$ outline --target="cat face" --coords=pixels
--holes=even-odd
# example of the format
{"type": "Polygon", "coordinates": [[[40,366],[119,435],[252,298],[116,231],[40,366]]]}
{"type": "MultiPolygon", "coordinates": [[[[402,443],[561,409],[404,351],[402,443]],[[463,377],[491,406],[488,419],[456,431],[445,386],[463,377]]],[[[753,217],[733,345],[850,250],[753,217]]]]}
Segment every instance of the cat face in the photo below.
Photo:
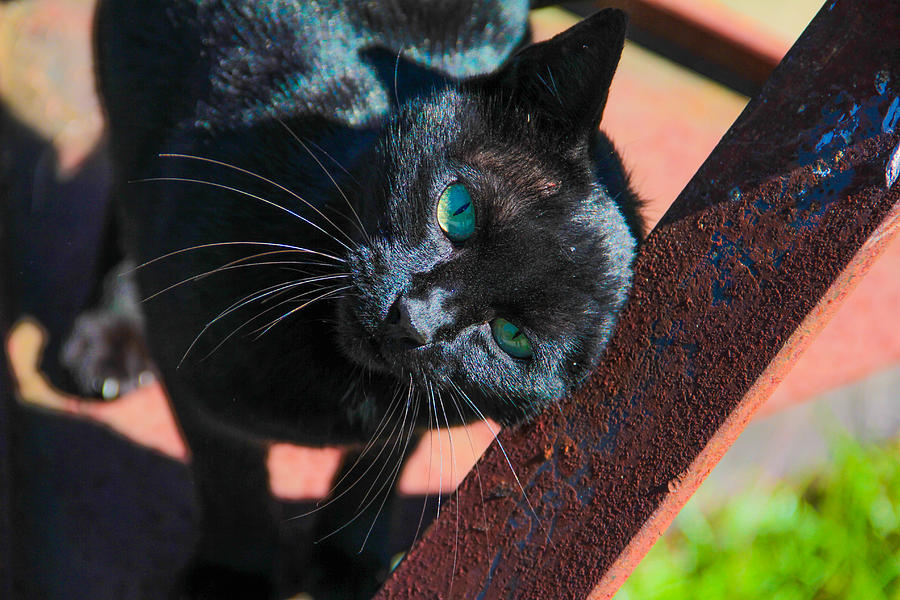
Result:
{"type": "MultiPolygon", "coordinates": [[[[628,288],[635,238],[591,153],[605,93],[574,108],[557,98],[571,77],[584,75],[557,67],[567,45],[557,39],[525,50],[502,72],[490,78],[447,89],[405,105],[386,128],[368,184],[362,217],[367,234],[347,256],[354,292],[339,303],[339,340],[347,356],[366,367],[426,386],[450,389],[471,400],[486,415],[507,424],[531,415],[568,392],[590,372],[605,345],[628,288]],[[537,94],[527,73],[542,73],[527,62],[536,61],[564,79],[545,89],[550,98],[537,94]]],[[[596,35],[596,22],[584,35],[596,35]]]]}

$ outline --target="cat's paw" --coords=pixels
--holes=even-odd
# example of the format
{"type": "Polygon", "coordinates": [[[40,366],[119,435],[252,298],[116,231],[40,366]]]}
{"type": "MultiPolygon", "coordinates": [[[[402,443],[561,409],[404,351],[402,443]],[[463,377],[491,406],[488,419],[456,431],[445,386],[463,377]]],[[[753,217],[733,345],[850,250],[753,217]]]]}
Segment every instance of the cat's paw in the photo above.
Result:
{"type": "Polygon", "coordinates": [[[156,369],[151,359],[139,324],[132,319],[107,311],[94,311],[80,315],[61,351],[61,361],[71,374],[82,395],[110,400],[125,394],[140,386],[150,384],[156,377],[156,369]]]}

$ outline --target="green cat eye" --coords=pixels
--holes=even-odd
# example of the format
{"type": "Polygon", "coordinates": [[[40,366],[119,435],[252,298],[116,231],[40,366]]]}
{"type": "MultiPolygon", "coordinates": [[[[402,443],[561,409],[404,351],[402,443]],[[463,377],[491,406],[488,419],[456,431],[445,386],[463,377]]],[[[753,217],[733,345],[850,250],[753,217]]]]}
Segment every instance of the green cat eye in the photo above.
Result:
{"type": "Polygon", "coordinates": [[[530,341],[524,333],[516,326],[505,319],[498,317],[491,321],[491,328],[494,339],[502,350],[511,356],[522,359],[531,357],[533,353],[530,341]]]}
{"type": "Polygon", "coordinates": [[[444,233],[452,242],[462,242],[473,234],[475,227],[475,215],[471,197],[464,185],[460,183],[455,183],[446,187],[440,196],[437,206],[437,222],[444,233]]]}

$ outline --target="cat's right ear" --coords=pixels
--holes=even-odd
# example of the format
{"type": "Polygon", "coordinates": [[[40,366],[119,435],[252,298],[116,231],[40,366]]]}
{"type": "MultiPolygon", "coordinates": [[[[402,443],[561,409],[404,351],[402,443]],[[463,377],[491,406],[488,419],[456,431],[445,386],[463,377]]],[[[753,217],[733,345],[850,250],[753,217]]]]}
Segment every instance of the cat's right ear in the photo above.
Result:
{"type": "Polygon", "coordinates": [[[599,125],[606,102],[609,88],[623,48],[627,23],[627,15],[619,9],[608,8],[598,12],[551,39],[525,48],[510,59],[509,63],[496,74],[478,82],[489,96],[500,96],[502,104],[526,111],[529,117],[544,120],[556,130],[569,135],[594,129],[599,125]]]}

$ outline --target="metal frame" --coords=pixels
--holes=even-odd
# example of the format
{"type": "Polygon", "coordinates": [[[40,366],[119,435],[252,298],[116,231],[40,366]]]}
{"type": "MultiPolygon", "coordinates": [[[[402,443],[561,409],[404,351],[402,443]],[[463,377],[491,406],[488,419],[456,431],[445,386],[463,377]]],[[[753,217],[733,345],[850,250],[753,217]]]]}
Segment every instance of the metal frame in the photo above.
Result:
{"type": "Polygon", "coordinates": [[[759,86],[764,83],[789,49],[789,44],[758,24],[754,21],[718,2],[698,2],[694,0],[611,0],[595,2],[599,6],[613,5],[624,9],[628,14],[632,26],[682,48],[759,86]]]}

